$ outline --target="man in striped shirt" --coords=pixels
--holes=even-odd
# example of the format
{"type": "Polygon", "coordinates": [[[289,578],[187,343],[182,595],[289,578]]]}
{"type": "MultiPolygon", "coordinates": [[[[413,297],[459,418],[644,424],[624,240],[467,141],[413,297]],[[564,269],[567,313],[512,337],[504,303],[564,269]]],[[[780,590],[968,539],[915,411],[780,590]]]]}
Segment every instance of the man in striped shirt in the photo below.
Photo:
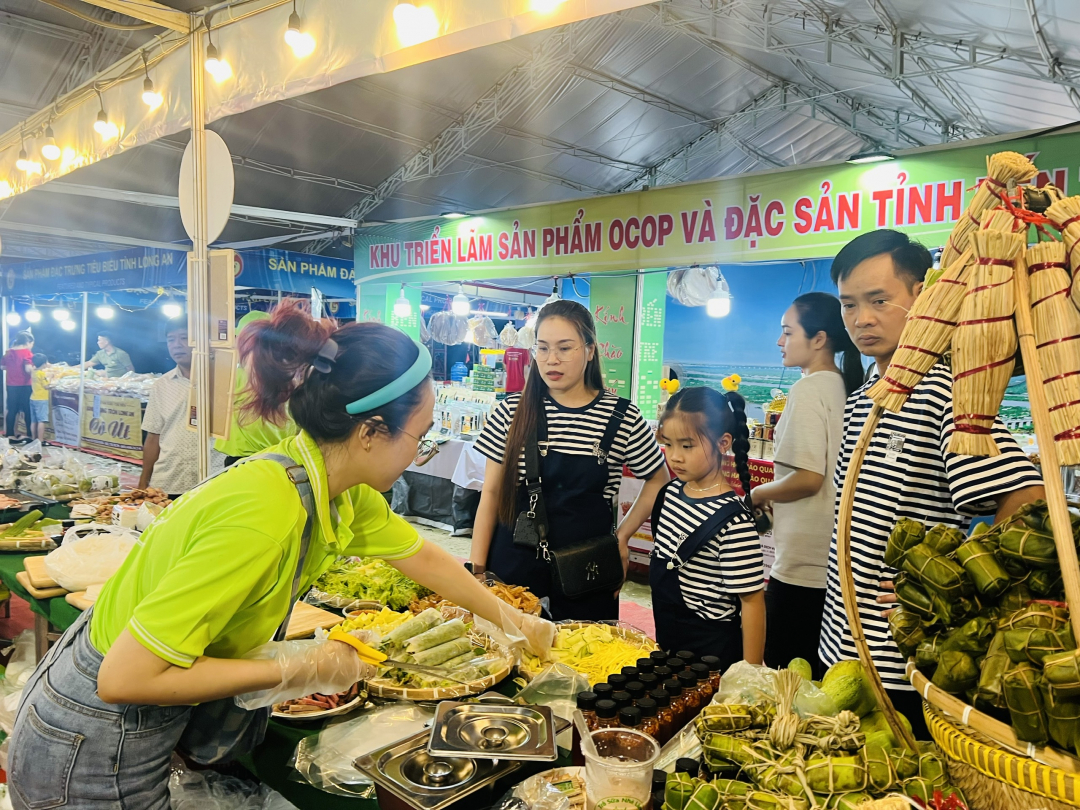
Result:
{"type": "MultiPolygon", "coordinates": [[[[995,423],[992,435],[1002,455],[988,458],[961,456],[946,451],[954,428],[952,409],[952,375],[949,367],[939,361],[918,384],[899,413],[885,412],[874,432],[857,483],[851,527],[851,555],[859,615],[875,665],[895,706],[911,720],[918,739],[928,739],[919,697],[905,679],[905,662],[891,637],[886,616],[896,602],[892,581],[896,572],[882,559],[889,534],[898,519],[911,518],[930,526],[941,523],[966,529],[972,515],[994,514],[996,520],[1012,515],[1020,505],[1045,496],[1040,477],[999,419],[995,423]]],[[[844,438],[836,466],[837,506],[852,452],[873,404],[865,392],[887,368],[897,348],[909,309],[922,289],[924,276],[933,263],[928,250],[898,231],[878,230],[853,239],[834,259],[831,275],[838,286],[846,328],[863,355],[873,358],[876,369],[868,382],[849,397],[845,410],[844,438]]],[[[819,653],[825,665],[857,657],[840,590],[835,528],[829,558],[826,602],[819,653]]]]}

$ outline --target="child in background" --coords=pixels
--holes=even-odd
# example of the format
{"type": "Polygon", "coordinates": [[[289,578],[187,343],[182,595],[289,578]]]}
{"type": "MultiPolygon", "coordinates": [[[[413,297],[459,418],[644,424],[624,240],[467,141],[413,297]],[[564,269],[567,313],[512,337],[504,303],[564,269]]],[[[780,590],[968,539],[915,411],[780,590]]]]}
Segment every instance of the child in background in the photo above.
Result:
{"type": "Polygon", "coordinates": [[[32,358],[33,370],[31,377],[32,390],[30,399],[31,421],[30,436],[44,442],[45,426],[49,419],[49,392],[46,386],[46,376],[44,368],[49,362],[47,356],[42,353],[35,353],[32,358]]]}
{"type": "Polygon", "coordinates": [[[749,442],[744,399],[734,392],[723,394],[711,388],[690,387],[671,396],[660,420],[659,439],[675,477],[659,492],[653,514],[654,547],[649,571],[657,642],[663,650],[689,650],[700,656],[717,655],[723,669],[741,660],[760,665],[763,661],[765,638],[765,613],[763,556],[748,494],[741,500],[727,482],[721,467],[725,453],[731,451],[743,490],[750,492],[749,442]]]}

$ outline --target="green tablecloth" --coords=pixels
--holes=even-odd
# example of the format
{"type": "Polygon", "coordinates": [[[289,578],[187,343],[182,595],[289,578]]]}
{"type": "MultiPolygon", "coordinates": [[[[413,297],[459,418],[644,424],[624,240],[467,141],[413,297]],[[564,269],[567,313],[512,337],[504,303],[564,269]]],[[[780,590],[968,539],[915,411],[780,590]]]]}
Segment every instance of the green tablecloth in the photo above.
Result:
{"type": "Polygon", "coordinates": [[[24,570],[23,560],[30,556],[44,556],[39,554],[25,554],[0,552],[0,581],[14,594],[27,601],[34,612],[48,619],[51,625],[63,631],[73,624],[80,614],[79,610],[67,603],[63,597],[41,600],[32,597],[16,579],[16,574],[24,570]]]}

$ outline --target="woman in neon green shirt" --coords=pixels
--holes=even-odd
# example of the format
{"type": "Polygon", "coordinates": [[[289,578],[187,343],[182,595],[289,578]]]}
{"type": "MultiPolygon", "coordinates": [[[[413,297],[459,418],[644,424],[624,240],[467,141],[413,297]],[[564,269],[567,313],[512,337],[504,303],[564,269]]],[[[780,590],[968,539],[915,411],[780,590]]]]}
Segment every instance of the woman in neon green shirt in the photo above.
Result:
{"type": "MultiPolygon", "coordinates": [[[[234,396],[234,406],[228,438],[216,440],[214,448],[225,456],[225,466],[230,466],[238,460],[255,454],[297,433],[298,429],[290,417],[277,417],[273,420],[259,418],[251,414],[248,405],[249,390],[246,369],[242,363],[237,369],[234,396]]],[[[269,313],[252,309],[237,322],[236,332],[239,337],[249,324],[269,319],[269,313]]]]}
{"type": "Polygon", "coordinates": [[[209,709],[234,707],[233,702],[212,703],[242,695],[248,708],[315,692],[336,693],[373,674],[349,646],[339,642],[270,642],[288,614],[294,592],[303,593],[339,554],[377,556],[447,598],[504,627],[514,626],[541,653],[551,644],[552,625],[509,609],[439,547],[424,543],[407,523],[389,511],[381,495],[422,452],[434,405],[428,352],[399,331],[375,323],[353,323],[338,329],[330,322],[312,320],[298,302],[285,302],[270,320],[251,325],[241,337],[240,352],[250,368],[251,414],[274,419],[286,405],[301,432],[269,449],[286,460],[253,459],[232,467],[179,499],[146,531],[117,574],[105,586],[92,611],[68,631],[38,667],[25,689],[12,740],[8,774],[14,808],[168,808],[168,767],[174,747],[195,752],[193,740],[209,732],[219,752],[237,743],[204,719],[209,709]],[[314,504],[309,547],[302,552],[307,513],[298,491],[306,477],[314,504]]]}

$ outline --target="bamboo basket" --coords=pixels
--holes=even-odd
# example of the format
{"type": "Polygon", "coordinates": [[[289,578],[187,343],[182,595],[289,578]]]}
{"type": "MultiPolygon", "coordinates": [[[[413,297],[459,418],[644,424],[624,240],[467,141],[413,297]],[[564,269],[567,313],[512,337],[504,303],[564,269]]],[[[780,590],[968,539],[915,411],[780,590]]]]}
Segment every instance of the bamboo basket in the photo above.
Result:
{"type": "Polygon", "coordinates": [[[980,227],[983,213],[999,204],[1000,198],[1010,184],[1027,180],[1035,176],[1037,172],[1035,165],[1023,155],[1013,152],[1001,152],[987,157],[987,176],[978,186],[974,196],[952,231],[941,256],[941,266],[951,267],[968,247],[970,235],[980,227]]]}
{"type": "MultiPolygon", "coordinates": [[[[933,736],[946,754],[951,774],[979,810],[1030,810],[1080,807],[1080,761],[1058,749],[1033,747],[1019,741],[1011,728],[936,688],[921,673],[911,672],[912,682],[924,699],[924,707],[933,736]]],[[[852,637],[868,679],[895,738],[912,747],[915,740],[899,720],[870,654],[858,610],[852,568],[850,527],[856,486],[871,438],[884,410],[875,402],[857,440],[843,484],[837,518],[837,554],[841,589],[852,637]]],[[[1028,387],[1035,432],[1038,438],[1051,526],[1061,567],[1073,633],[1080,638],[1080,571],[1062,479],[1058,445],[1055,441],[1046,394],[1041,384],[1028,387]]],[[[1017,337],[1025,370],[1030,379],[1043,380],[1047,376],[1041,368],[1031,313],[1028,272],[1013,273],[1017,337]]],[[[1080,353],[1073,362],[1080,368],[1080,353]]]]}
{"type": "Polygon", "coordinates": [[[1047,210],[1047,215],[1056,225],[1062,233],[1066,249],[1068,263],[1073,275],[1071,291],[1071,299],[1074,306],[1080,311],[1080,275],[1077,271],[1080,266],[1080,257],[1077,253],[1077,247],[1080,243],[1080,196],[1073,196],[1061,200],[1051,205],[1047,210]]]}

